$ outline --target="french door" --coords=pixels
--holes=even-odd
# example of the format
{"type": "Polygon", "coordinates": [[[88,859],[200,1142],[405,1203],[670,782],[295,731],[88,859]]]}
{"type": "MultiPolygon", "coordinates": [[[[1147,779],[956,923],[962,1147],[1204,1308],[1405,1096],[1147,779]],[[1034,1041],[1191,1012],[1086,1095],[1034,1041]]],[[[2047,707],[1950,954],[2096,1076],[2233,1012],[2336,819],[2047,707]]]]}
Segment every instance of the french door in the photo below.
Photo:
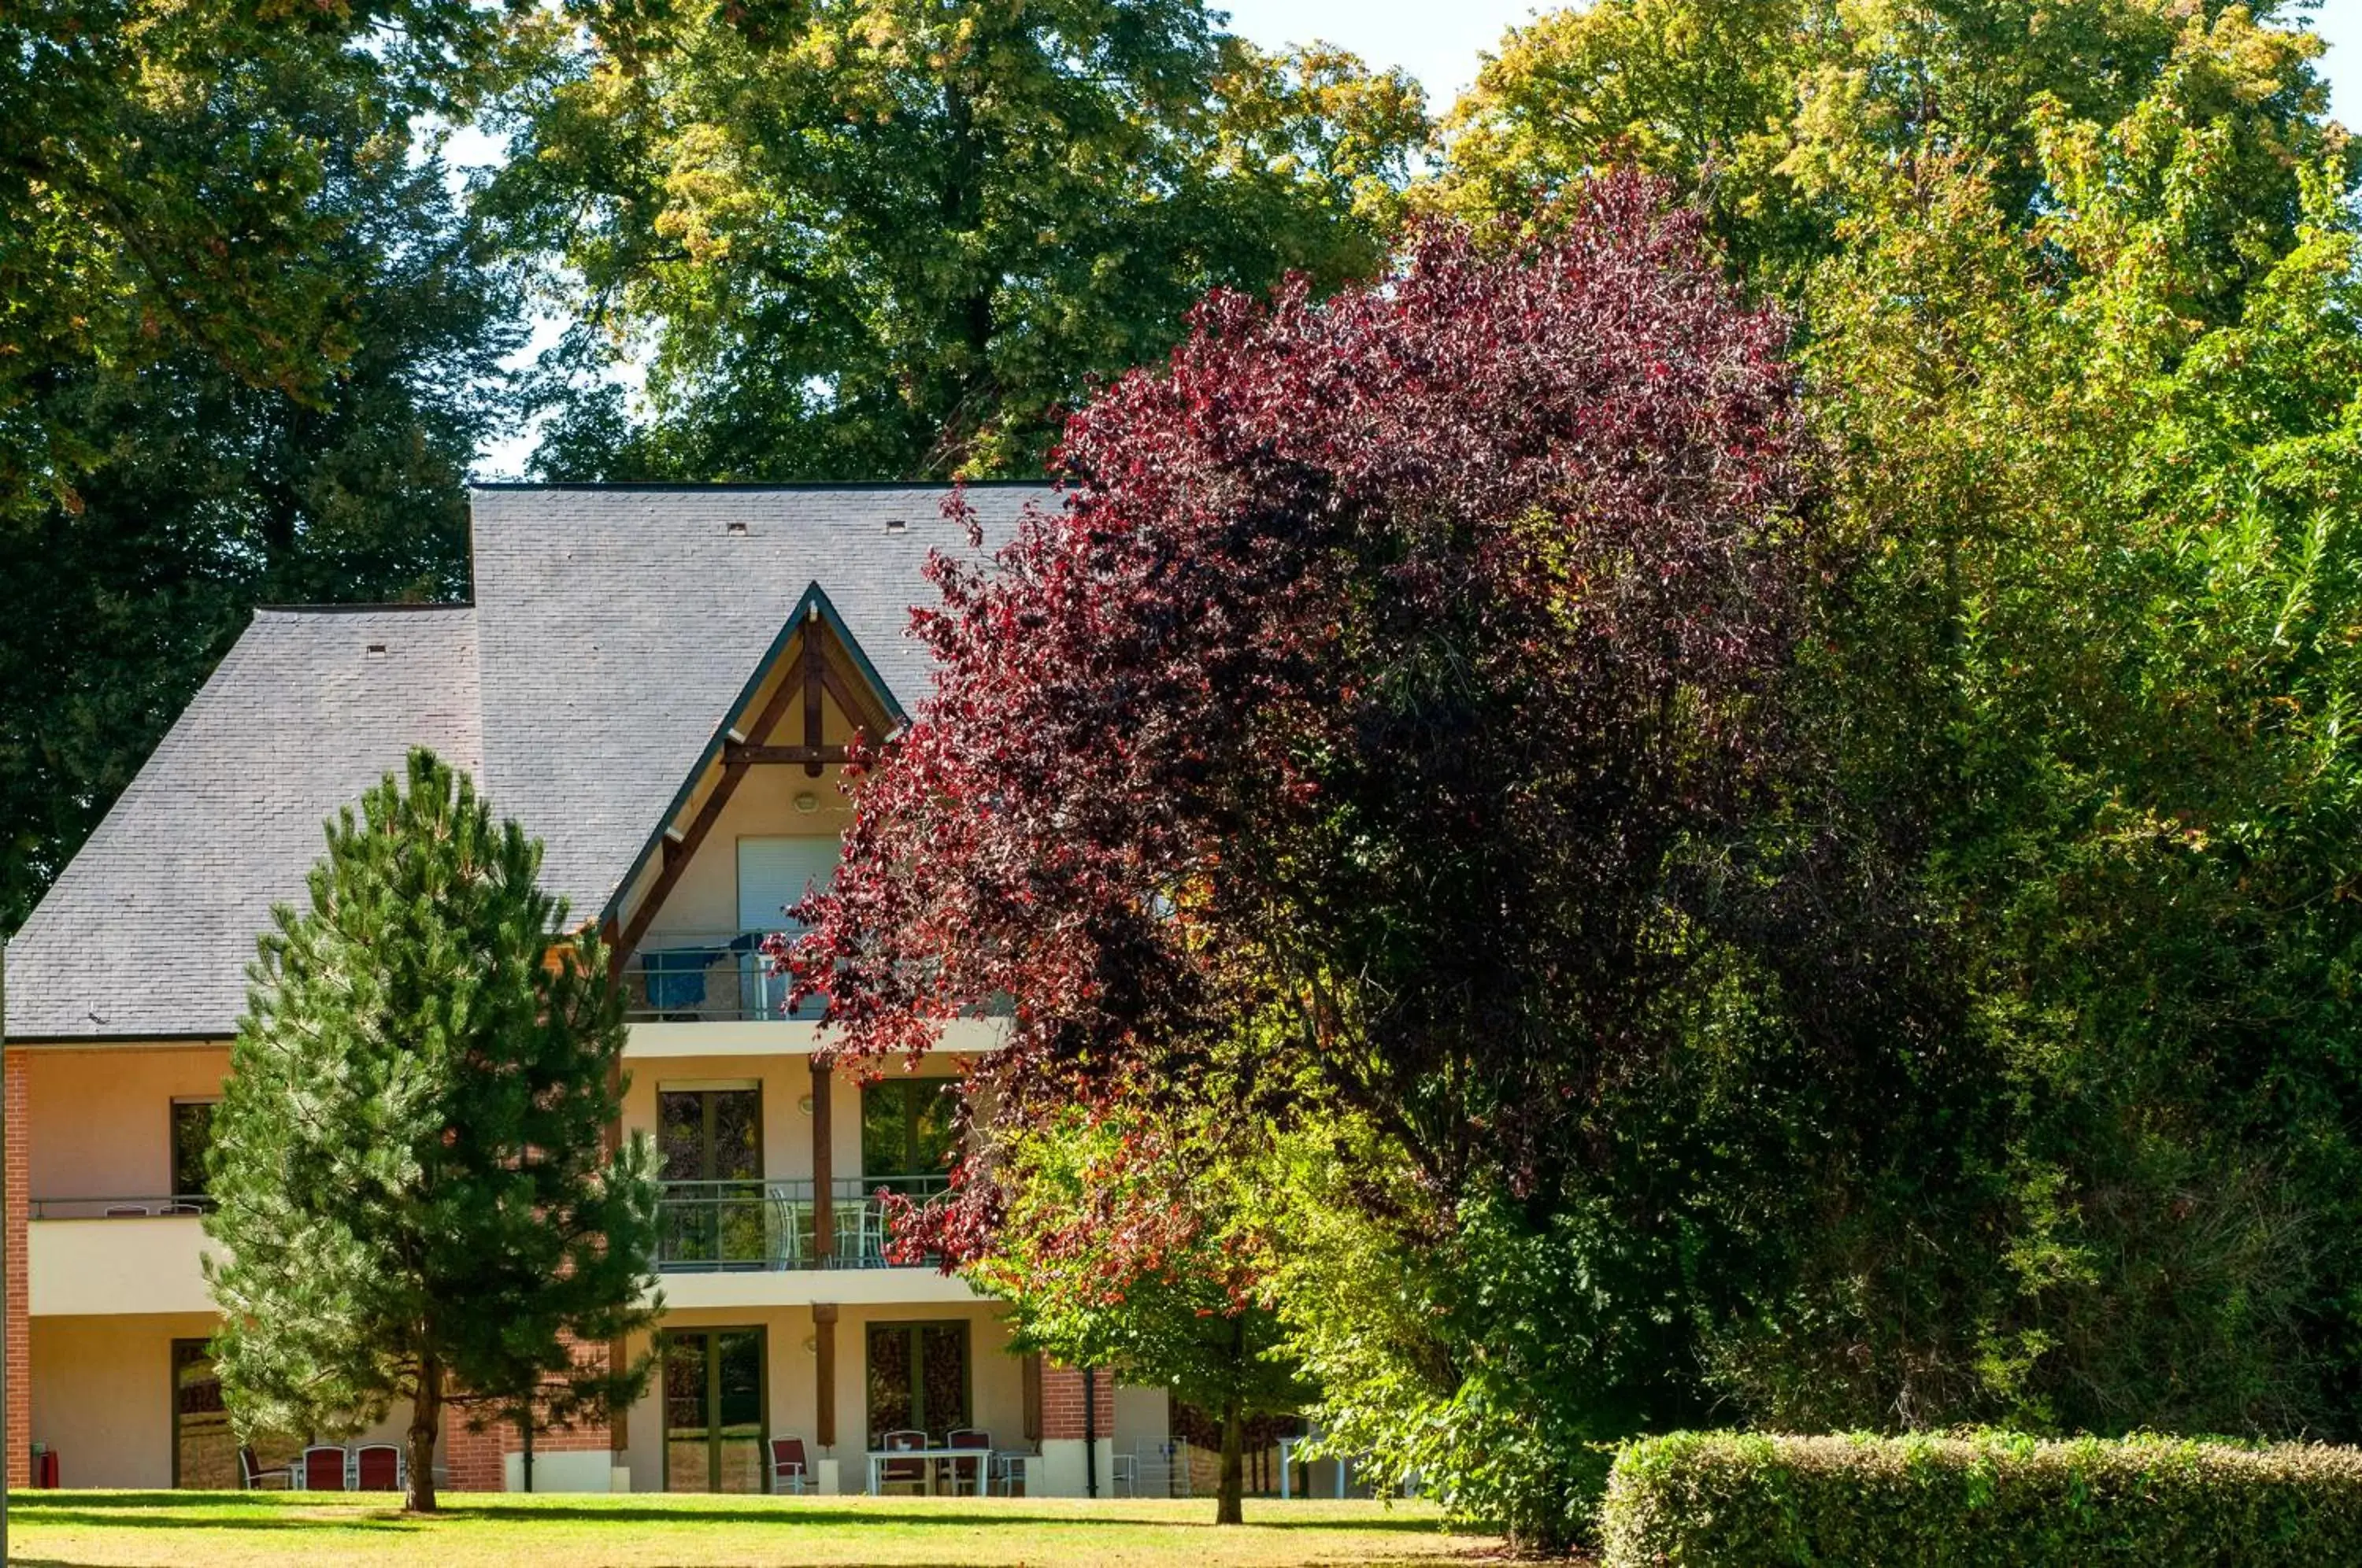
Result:
{"type": "Polygon", "coordinates": [[[971,1425],[971,1387],[968,1324],[964,1320],[928,1322],[878,1322],[866,1329],[866,1420],[868,1447],[880,1448],[887,1431],[922,1430],[939,1442],[949,1431],[971,1425]]]}
{"type": "Polygon", "coordinates": [[[760,1267],[767,1255],[762,1170],[761,1094],[756,1087],[679,1088],[658,1086],[657,1134],[662,1195],[659,1261],[670,1266],[760,1267]]]}
{"type": "Polygon", "coordinates": [[[662,1337],[661,1359],[665,1419],[665,1487],[675,1492],[761,1493],[768,1490],[766,1335],[761,1328],[668,1331],[662,1337]]]}

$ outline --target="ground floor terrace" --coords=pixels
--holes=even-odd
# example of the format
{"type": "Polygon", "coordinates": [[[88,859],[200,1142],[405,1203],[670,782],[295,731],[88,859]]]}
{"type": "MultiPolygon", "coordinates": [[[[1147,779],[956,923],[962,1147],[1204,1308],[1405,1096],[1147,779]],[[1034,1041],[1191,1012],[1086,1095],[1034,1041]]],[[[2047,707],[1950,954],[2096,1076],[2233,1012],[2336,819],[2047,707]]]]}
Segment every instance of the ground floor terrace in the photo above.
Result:
{"type": "MultiPolygon", "coordinates": [[[[1171,1408],[1163,1390],[1120,1387],[1112,1377],[1090,1377],[1095,1409],[1084,1410],[1084,1375],[1013,1352],[1000,1310],[950,1282],[922,1275],[935,1289],[914,1299],[844,1303],[702,1305],[668,1311],[657,1334],[623,1347],[631,1357],[655,1356],[647,1394],[607,1426],[569,1430],[471,1429],[455,1412],[441,1441],[442,1483],[461,1491],[759,1494],[801,1487],[811,1494],[972,1489],[980,1473],[1021,1496],[1067,1496],[1190,1486],[1162,1466],[1174,1449],[1171,1408]],[[870,1464],[871,1453],[905,1445],[941,1450],[958,1435],[986,1456],[977,1463],[870,1464]],[[778,1467],[783,1454],[801,1462],[800,1476],[778,1467]]],[[[67,1487],[237,1488],[247,1480],[207,1346],[215,1319],[204,1312],[36,1315],[29,1321],[29,1379],[19,1386],[28,1437],[67,1487]]],[[[325,1434],[292,1434],[256,1447],[253,1466],[276,1471],[325,1434]]],[[[402,1442],[410,1411],[402,1406],[360,1434],[332,1434],[338,1443],[402,1442]]]]}

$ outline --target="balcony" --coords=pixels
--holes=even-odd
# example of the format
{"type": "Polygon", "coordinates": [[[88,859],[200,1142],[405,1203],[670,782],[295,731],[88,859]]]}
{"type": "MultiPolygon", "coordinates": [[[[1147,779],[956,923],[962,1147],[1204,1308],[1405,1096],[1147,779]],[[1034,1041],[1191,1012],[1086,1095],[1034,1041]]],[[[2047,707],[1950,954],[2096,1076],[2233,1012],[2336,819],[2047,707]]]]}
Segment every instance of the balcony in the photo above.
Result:
{"type": "Polygon", "coordinates": [[[207,1244],[198,1221],[208,1200],[189,1194],[142,1197],[32,1199],[27,1242],[29,1268],[29,1310],[34,1317],[213,1311],[199,1260],[207,1244]]]}
{"type": "Polygon", "coordinates": [[[944,1191],[947,1177],[925,1176],[871,1180],[840,1179],[831,1184],[832,1235],[824,1246],[815,1231],[814,1183],[809,1179],[678,1181],[663,1183],[659,1203],[658,1268],[666,1274],[759,1273],[822,1269],[879,1269],[890,1266],[885,1254],[889,1220],[881,1189],[922,1201],[944,1191]]]}
{"type": "Polygon", "coordinates": [[[653,933],[626,960],[622,971],[626,1021],[633,1022],[750,1022],[785,1020],[817,1021],[823,1009],[816,998],[789,1011],[786,1007],[790,986],[788,977],[774,974],[759,949],[769,930],[653,933]]]}

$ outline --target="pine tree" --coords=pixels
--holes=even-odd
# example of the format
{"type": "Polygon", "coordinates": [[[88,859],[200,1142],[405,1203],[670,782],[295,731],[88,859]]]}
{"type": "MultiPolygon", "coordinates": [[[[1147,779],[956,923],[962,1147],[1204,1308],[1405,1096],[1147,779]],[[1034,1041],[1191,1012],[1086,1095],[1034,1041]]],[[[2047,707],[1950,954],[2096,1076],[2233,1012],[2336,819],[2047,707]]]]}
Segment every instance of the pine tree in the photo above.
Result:
{"type": "Polygon", "coordinates": [[[422,749],[409,756],[406,786],[392,775],[327,825],[327,854],[309,876],[310,910],[279,907],[260,946],[215,1128],[207,1234],[227,1253],[206,1264],[224,1323],[213,1348],[239,1433],[353,1432],[409,1399],[409,1509],[434,1509],[433,1458],[445,1406],[484,1419],[531,1408],[544,1424],[602,1417],[644,1389],[649,1367],[577,1353],[652,1324],[657,1195],[646,1137],[612,1145],[622,1095],[622,1010],[595,933],[563,934],[567,906],[537,887],[541,844],[493,814],[468,778],[422,749]]]}

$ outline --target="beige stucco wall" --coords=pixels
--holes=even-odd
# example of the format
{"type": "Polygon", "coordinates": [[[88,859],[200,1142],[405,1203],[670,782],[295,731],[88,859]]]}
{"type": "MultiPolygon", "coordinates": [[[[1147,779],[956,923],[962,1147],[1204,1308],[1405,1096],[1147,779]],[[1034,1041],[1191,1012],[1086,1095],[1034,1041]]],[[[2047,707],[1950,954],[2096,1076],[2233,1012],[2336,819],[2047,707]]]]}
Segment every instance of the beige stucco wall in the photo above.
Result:
{"type": "Polygon", "coordinates": [[[171,1187],[171,1102],[176,1098],[217,1097],[229,1063],[226,1044],[129,1046],[88,1049],[46,1048],[26,1051],[30,1198],[37,1199],[166,1196],[171,1187]]]}
{"type": "MultiPolygon", "coordinates": [[[[830,1451],[818,1448],[814,1319],[809,1307],[762,1311],[681,1310],[667,1314],[667,1328],[763,1328],[767,1332],[768,1420],[773,1436],[803,1436],[815,1460],[836,1457],[846,1491],[863,1487],[866,1326],[872,1322],[966,1320],[969,1323],[973,1414],[1000,1446],[1018,1446],[1023,1424],[1022,1360],[1008,1352],[1009,1331],[994,1303],[841,1307],[835,1339],[837,1445],[830,1451]]],[[[630,1412],[627,1458],[635,1492],[663,1489],[661,1389],[652,1385],[649,1394],[630,1412]]]]}
{"type": "MultiPolygon", "coordinates": [[[[60,1481],[70,1487],[167,1488],[172,1482],[171,1345],[173,1340],[207,1338],[216,1326],[215,1315],[184,1313],[38,1319],[31,1325],[31,1437],[60,1452],[60,1481]]],[[[350,1441],[398,1441],[408,1418],[403,1407],[350,1441]]]]}

